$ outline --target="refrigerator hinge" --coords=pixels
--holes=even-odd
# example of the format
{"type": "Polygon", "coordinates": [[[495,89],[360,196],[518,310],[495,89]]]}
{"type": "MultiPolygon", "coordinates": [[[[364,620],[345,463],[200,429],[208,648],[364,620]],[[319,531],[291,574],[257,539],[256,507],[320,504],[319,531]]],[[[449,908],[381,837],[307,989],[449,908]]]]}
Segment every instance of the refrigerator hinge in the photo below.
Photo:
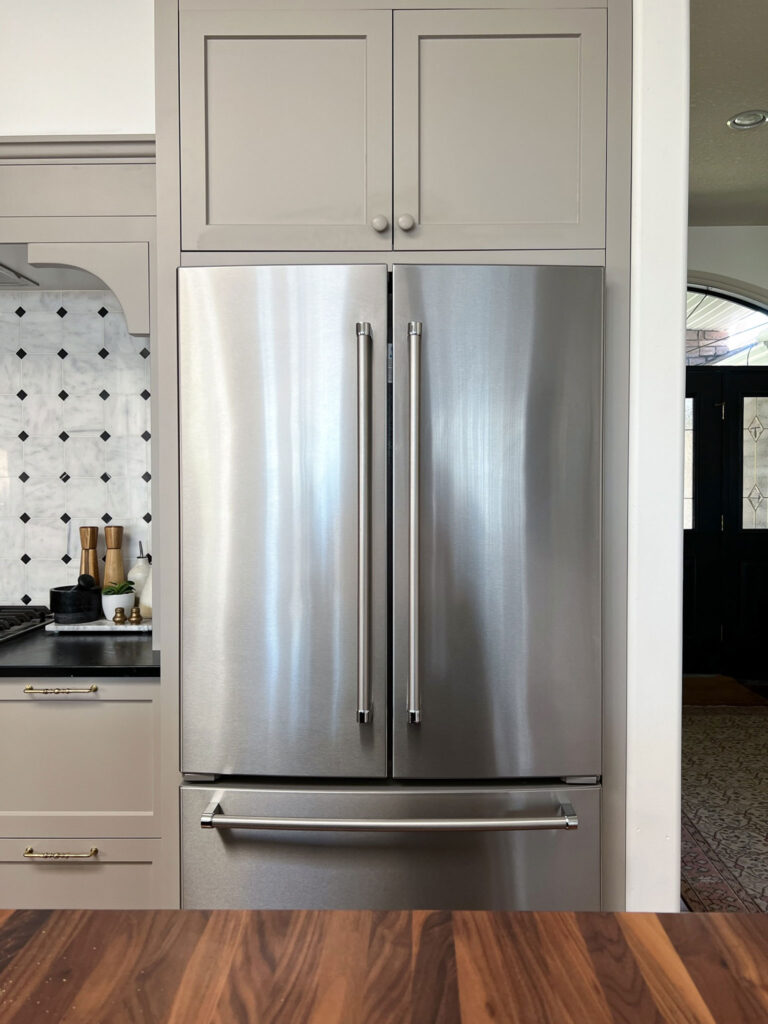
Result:
{"type": "Polygon", "coordinates": [[[393,383],[393,345],[390,341],[387,346],[387,383],[393,383]]]}
{"type": "Polygon", "coordinates": [[[201,783],[214,782],[219,777],[217,774],[201,773],[183,773],[182,779],[184,783],[190,783],[203,782],[201,783]]]}
{"type": "Polygon", "coordinates": [[[569,785],[594,785],[601,781],[601,776],[595,775],[565,776],[560,778],[562,782],[569,785]]]}

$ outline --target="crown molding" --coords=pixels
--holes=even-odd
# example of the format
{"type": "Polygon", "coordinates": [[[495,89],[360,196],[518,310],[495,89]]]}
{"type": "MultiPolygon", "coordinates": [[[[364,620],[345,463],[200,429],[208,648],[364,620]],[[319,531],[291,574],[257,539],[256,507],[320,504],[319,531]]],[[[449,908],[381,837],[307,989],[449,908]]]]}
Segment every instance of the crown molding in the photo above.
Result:
{"type": "Polygon", "coordinates": [[[86,135],[52,136],[0,136],[0,163],[78,163],[82,162],[97,163],[155,162],[155,135],[86,135]]]}

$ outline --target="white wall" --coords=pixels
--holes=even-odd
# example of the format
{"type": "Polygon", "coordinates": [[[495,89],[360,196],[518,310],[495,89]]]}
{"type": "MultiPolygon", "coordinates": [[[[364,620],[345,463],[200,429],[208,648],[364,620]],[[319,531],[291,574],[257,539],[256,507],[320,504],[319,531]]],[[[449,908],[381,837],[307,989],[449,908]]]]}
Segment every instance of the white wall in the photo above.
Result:
{"type": "Polygon", "coordinates": [[[688,0],[633,0],[633,122],[629,476],[626,887],[628,910],[679,910],[680,885],[680,768],[683,499],[684,310],[685,306],[688,145],[688,0]]]}
{"type": "Polygon", "coordinates": [[[688,271],[714,275],[746,283],[754,288],[768,292],[768,226],[704,226],[690,228],[688,232],[688,271]]]}
{"type": "Polygon", "coordinates": [[[0,0],[0,135],[75,134],[154,134],[154,0],[0,0]]]}

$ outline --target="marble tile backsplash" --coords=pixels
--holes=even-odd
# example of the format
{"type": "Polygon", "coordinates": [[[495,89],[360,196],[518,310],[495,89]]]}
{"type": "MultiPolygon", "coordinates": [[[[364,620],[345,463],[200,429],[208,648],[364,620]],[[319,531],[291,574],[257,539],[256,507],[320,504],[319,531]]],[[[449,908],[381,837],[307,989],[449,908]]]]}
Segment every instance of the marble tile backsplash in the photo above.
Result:
{"type": "Polygon", "coordinates": [[[148,338],[129,335],[119,303],[109,291],[0,290],[0,604],[49,604],[49,588],[77,582],[80,551],[79,526],[100,526],[99,553],[104,559],[104,525],[124,525],[123,555],[127,564],[138,554],[139,540],[151,551],[151,478],[150,367],[148,338]]]}

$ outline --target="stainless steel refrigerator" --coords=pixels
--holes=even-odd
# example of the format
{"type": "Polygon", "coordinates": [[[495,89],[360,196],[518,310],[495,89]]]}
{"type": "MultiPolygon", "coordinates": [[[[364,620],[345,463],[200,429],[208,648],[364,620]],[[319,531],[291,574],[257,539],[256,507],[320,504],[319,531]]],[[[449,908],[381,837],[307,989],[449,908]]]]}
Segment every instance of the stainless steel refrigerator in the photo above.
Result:
{"type": "Polygon", "coordinates": [[[601,739],[600,566],[602,343],[602,270],[584,267],[411,265],[197,267],[179,270],[182,505],[182,899],[185,907],[294,907],[598,909],[601,739]]]}

